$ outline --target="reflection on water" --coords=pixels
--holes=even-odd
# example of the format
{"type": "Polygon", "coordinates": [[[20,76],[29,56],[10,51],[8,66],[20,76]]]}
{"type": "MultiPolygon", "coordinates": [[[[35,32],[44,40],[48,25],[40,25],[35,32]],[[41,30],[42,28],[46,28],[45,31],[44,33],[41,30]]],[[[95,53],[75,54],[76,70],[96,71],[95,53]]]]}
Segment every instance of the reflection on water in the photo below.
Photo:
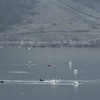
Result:
{"type": "Polygon", "coordinates": [[[0,96],[1,100],[29,100],[27,99],[34,100],[67,100],[65,99],[72,100],[90,100],[99,99],[100,97],[99,93],[100,91],[100,66],[99,68],[100,64],[99,58],[100,60],[100,56],[99,48],[95,48],[91,49],[87,48],[40,48],[32,48],[29,50],[25,48],[4,48],[0,49],[0,83],[0,96]],[[53,66],[48,66],[49,63],[49,65],[53,64],[53,66]],[[42,79],[42,81],[39,80],[42,79]]]}

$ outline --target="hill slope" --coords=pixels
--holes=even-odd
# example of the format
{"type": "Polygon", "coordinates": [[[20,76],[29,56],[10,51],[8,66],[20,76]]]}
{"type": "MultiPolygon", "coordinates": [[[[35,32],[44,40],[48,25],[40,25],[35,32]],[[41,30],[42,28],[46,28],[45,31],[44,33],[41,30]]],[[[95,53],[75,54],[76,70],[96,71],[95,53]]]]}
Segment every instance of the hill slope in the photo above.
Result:
{"type": "Polygon", "coordinates": [[[49,35],[53,39],[59,38],[63,35],[70,34],[74,34],[78,33],[79,34],[83,33],[88,34],[88,33],[95,34],[100,32],[100,11],[98,10],[99,8],[100,1],[98,0],[89,0],[85,1],[81,0],[0,0],[0,31],[1,37],[12,38],[16,39],[23,38],[31,38],[36,40],[38,38],[41,40],[46,40],[46,39],[49,35]],[[13,38],[12,36],[13,34],[13,38]]]}

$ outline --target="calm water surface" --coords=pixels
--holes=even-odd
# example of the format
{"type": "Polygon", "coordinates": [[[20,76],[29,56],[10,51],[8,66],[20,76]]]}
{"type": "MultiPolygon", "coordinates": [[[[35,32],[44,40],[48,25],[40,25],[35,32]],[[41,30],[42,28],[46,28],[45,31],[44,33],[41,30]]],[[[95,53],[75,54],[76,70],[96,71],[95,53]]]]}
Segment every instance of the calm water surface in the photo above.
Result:
{"type": "Polygon", "coordinates": [[[100,81],[99,83],[100,75],[100,49],[98,48],[32,48],[29,50],[25,48],[3,48],[1,49],[0,50],[0,80],[10,80],[10,82],[2,84],[1,82],[0,87],[0,100],[96,100],[100,99],[100,81]],[[24,81],[39,81],[40,78],[46,80],[52,80],[56,75],[58,80],[86,80],[99,81],[94,83],[93,82],[80,84],[77,88],[72,85],[67,85],[39,84],[35,84],[27,83],[29,84],[24,84],[24,82],[20,84],[17,80],[24,81]],[[79,70],[76,77],[73,73],[74,68],[75,69],[79,70]],[[72,63],[72,68],[70,71],[69,66],[69,61],[73,62],[72,63]],[[51,66],[47,66],[48,64],[52,64],[55,63],[56,67],[51,66]],[[31,60],[32,64],[30,67],[28,64],[29,60],[30,62],[31,60]],[[13,80],[16,80],[16,81],[13,84],[13,80]]]}

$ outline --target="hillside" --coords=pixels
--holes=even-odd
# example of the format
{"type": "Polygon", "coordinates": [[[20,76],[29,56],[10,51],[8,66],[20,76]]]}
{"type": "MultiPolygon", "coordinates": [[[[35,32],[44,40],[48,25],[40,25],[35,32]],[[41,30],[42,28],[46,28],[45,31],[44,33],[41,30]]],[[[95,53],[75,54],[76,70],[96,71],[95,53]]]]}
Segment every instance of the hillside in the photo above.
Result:
{"type": "Polygon", "coordinates": [[[54,0],[0,0],[0,35],[2,40],[6,39],[10,40],[13,39],[19,39],[19,40],[24,38],[25,39],[37,40],[48,41],[60,40],[63,38],[67,39],[66,35],[70,34],[75,36],[79,36],[82,34],[86,34],[81,36],[85,36],[88,34],[99,34],[100,32],[100,10],[99,12],[100,1],[98,0],[54,0]]]}

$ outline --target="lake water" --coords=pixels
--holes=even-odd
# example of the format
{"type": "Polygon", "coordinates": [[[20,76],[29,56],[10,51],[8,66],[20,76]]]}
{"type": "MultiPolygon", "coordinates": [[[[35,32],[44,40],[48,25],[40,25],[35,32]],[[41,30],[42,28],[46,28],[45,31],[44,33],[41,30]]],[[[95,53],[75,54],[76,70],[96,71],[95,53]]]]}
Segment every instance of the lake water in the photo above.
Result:
{"type": "Polygon", "coordinates": [[[4,83],[0,83],[0,100],[96,100],[100,99],[100,48],[32,48],[29,50],[26,48],[1,48],[0,51],[0,80],[4,80],[4,83]],[[72,83],[75,79],[79,81],[79,86],[75,87],[72,83]],[[57,84],[53,84],[55,75],[56,77],[57,75],[57,84]],[[73,62],[72,63],[72,67],[70,70],[69,65],[69,61],[73,62]],[[73,72],[76,68],[78,72],[76,76],[73,72]],[[39,79],[43,79],[47,82],[41,81],[40,83],[39,79]],[[32,63],[31,65],[27,65],[30,60],[32,63]],[[54,66],[47,66],[50,64],[54,64],[54,66]],[[68,80],[71,80],[71,83],[69,83],[68,84],[68,80]]]}

